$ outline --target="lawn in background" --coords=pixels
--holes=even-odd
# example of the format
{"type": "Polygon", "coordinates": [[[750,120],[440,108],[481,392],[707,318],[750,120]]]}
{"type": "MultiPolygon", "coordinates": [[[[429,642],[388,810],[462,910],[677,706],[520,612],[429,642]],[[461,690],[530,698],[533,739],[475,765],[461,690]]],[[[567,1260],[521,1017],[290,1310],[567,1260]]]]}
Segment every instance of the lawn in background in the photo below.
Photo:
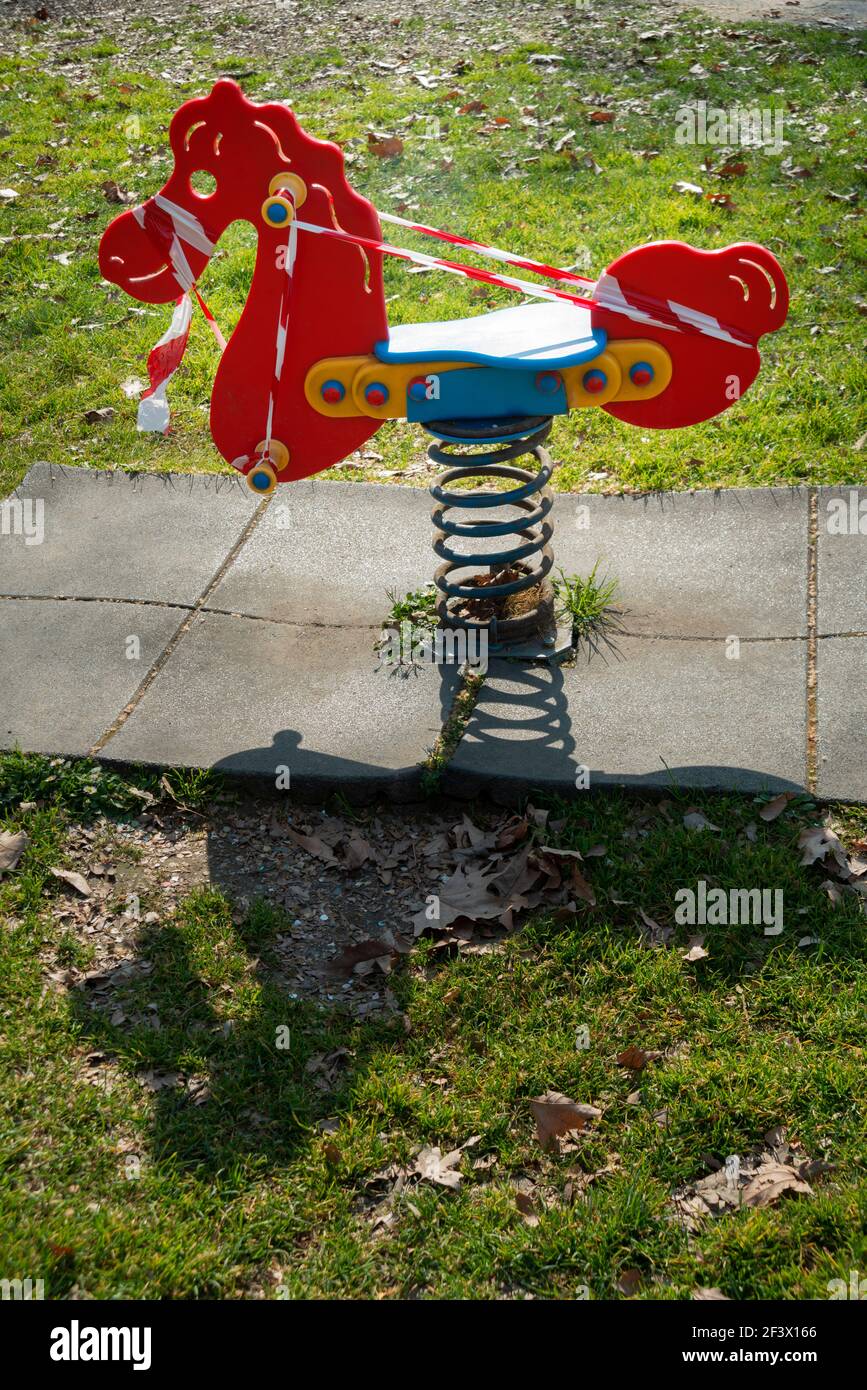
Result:
{"type": "MultiPolygon", "coordinates": [[[[0,62],[0,183],[18,194],[0,205],[0,495],[17,485],[33,459],[99,467],[229,471],[210,443],[207,411],[218,348],[198,315],[187,359],[171,386],[174,432],[168,439],[135,433],[135,405],[120,385],[144,377],[146,353],[168,324],[169,308],[141,306],[101,282],[95,255],[102,229],[120,208],[106,199],[107,181],[139,201],[159,190],[171,167],[166,138],[170,116],[183,99],[206,92],[219,74],[235,73],[253,98],[288,97],[311,133],[337,139],[350,155],[349,178],[375,205],[594,274],[629,247],[668,236],[711,249],[745,239],[765,243],[780,257],[793,288],[790,322],[764,342],[762,373],[742,402],[711,423],[670,433],[632,429],[593,409],[555,423],[556,486],[607,490],[857,482],[865,478],[864,289],[858,281],[865,146],[859,92],[864,70],[860,36],[816,28],[728,23],[668,10],[662,27],[654,6],[539,7],[539,41],[509,41],[513,25],[489,26],[474,49],[450,51],[448,6],[396,26],[378,11],[335,45],[337,6],[327,3],[303,44],[266,45],[242,8],[209,27],[206,13],[193,5],[171,24],[139,17],[128,31],[130,52],[108,37],[95,41],[73,22],[33,23],[7,34],[0,62]],[[701,100],[718,109],[763,107],[783,117],[782,151],[677,144],[677,108],[701,100]],[[400,137],[402,154],[380,159],[368,148],[369,131],[400,137]],[[714,173],[732,152],[745,170],[725,179],[714,173]],[[112,420],[90,425],[85,412],[110,406],[112,420]],[[164,69],[180,52],[189,58],[180,75],[164,69]],[[677,180],[696,184],[704,195],[672,191],[677,180]],[[732,208],[709,201],[708,194],[728,194],[732,208]],[[533,61],[553,50],[556,63],[533,61]]],[[[392,322],[452,318],[515,302],[513,295],[387,262],[386,285],[392,322]]],[[[230,330],[242,310],[253,262],[255,233],[239,223],[225,235],[201,285],[223,328],[230,330]]],[[[417,428],[388,424],[365,452],[325,476],[418,482],[424,437],[417,428]]]]}

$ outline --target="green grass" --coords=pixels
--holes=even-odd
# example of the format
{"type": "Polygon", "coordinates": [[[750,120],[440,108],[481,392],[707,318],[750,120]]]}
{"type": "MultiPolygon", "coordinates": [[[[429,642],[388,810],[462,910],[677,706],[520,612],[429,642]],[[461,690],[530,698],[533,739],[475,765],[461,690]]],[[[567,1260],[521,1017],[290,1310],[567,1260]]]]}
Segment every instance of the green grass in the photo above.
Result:
{"type": "Polygon", "coordinates": [[[437,591],[433,582],[424,587],[401,596],[394,591],[388,591],[387,595],[390,607],[384,622],[385,627],[397,627],[404,622],[409,622],[419,629],[432,631],[437,625],[436,609],[437,591]]]}
{"type": "Polygon", "coordinates": [[[566,923],[541,912],[498,953],[450,959],[423,943],[389,981],[404,1017],[361,1023],[337,1003],[318,1006],[291,997],[275,969],[274,943],[287,921],[259,902],[241,913],[217,891],[197,891],[174,914],[139,929],[138,950],[151,972],[116,981],[111,998],[91,1007],[86,992],[57,993],[43,977],[49,959],[82,961],[80,940],[48,915],[66,826],[82,812],[71,782],[23,783],[20,760],[3,759],[0,786],[11,776],[37,805],[25,811],[7,801],[2,828],[25,827],[32,841],[18,869],[0,884],[3,1084],[1,1093],[0,1244],[5,1274],[45,1278],[47,1296],[136,1297],[570,1297],[584,1284],[593,1298],[612,1298],[623,1270],[640,1270],[639,1298],[686,1299],[697,1286],[718,1285],[730,1298],[826,1299],[828,1281],[864,1266],[867,1193],[859,1106],[863,1106],[864,922],[852,897],[833,910],[820,886],[823,873],[798,867],[798,829],[816,819],[816,807],[800,798],[773,824],[758,819],[758,798],[693,796],[657,805],[612,793],[551,806],[557,844],[585,852],[602,843],[609,853],[585,861],[599,904],[566,923]],[[836,1165],[814,1181],[815,1196],[719,1218],[689,1238],[670,1217],[670,1193],[706,1172],[705,1154],[745,1153],[781,1123],[808,1155],[836,1165]],[[702,878],[720,886],[771,886],[784,891],[786,931],[773,939],[752,928],[706,927],[707,959],[684,962],[685,927],[664,951],[639,944],[639,908],[663,924],[673,922],[674,893],[702,878]],[[375,1224],[376,1206],[388,1190],[374,1175],[425,1142],[450,1150],[475,1135],[459,1191],[412,1184],[393,1203],[390,1224],[375,1224]],[[528,1099],[551,1088],[603,1109],[603,1116],[567,1156],[543,1156],[534,1137],[528,1099]],[[179,1071],[210,1086],[203,1104],[181,1089],[146,1090],[137,1079],[152,1071],[179,1071]],[[617,1054],[632,1044],[667,1053],[637,1076],[616,1065],[617,1054]],[[516,1208],[514,1181],[532,1180],[540,1222],[529,1226],[516,1208]],[[691,803],[703,808],[719,831],[686,831],[681,816],[691,803]],[[307,1064],[340,1048],[348,1049],[329,1078],[307,1064]],[[598,1172],[586,1195],[566,1200],[567,1183],[598,1172]],[[160,1030],[134,1021],[156,1006],[160,1030]],[[110,1085],[88,1084],[101,1071],[110,1085]]]}
{"type": "Polygon", "coordinates": [[[554,585],[560,616],[571,618],[573,638],[578,638],[611,624],[618,586],[617,579],[605,576],[597,579],[598,559],[587,577],[567,576],[561,569],[554,585]]]}
{"type": "MultiPolygon", "coordinates": [[[[34,458],[99,467],[227,471],[210,442],[206,410],[218,349],[198,317],[187,358],[172,387],[175,432],[167,438],[137,435],[134,403],[121,394],[121,381],[144,374],[145,355],[167,324],[167,308],[143,308],[100,280],[95,254],[102,229],[118,209],[107,204],[100,185],[113,178],[140,200],[158,190],[170,171],[167,124],[180,99],[204,92],[220,71],[243,71],[250,96],[288,92],[313,134],[334,136],[353,154],[350,178],[376,204],[556,262],[600,270],[623,251],[646,240],[675,236],[709,249],[747,238],[765,243],[780,256],[793,288],[790,322],[764,344],[762,374],[743,402],[710,423],[671,433],[632,429],[593,409],[555,423],[556,486],[569,490],[863,481],[865,453],[853,448],[864,432],[863,295],[856,276],[864,235],[857,198],[864,171],[863,129],[855,98],[862,74],[858,35],[749,24],[749,38],[734,43],[723,24],[695,14],[667,14],[671,35],[664,43],[640,42],[638,35],[659,21],[654,8],[614,0],[577,25],[557,30],[553,50],[565,56],[555,75],[545,76],[529,58],[552,43],[516,43],[492,54],[482,42],[467,69],[450,74],[447,50],[435,62],[446,78],[432,90],[366,65],[381,52],[431,41],[422,23],[354,29],[351,54],[330,40],[265,52],[238,12],[227,33],[242,55],[235,62],[198,27],[197,11],[175,21],[171,34],[196,57],[194,78],[171,84],[111,44],[64,40],[84,74],[70,82],[41,25],[22,30],[17,54],[0,59],[0,180],[20,195],[0,208],[4,244],[0,272],[0,494],[15,486],[34,458]],[[701,168],[707,154],[720,165],[722,150],[677,144],[675,111],[683,103],[702,99],[722,109],[768,105],[784,114],[783,153],[742,150],[746,174],[722,181],[701,168]],[[365,150],[368,127],[401,135],[405,152],[396,160],[377,160],[365,150]],[[733,210],[671,191],[676,179],[732,194],[733,210]],[[117,412],[110,422],[90,426],[83,414],[107,404],[117,412]],[[616,112],[613,124],[593,125],[588,113],[603,104],[616,112]],[[471,99],[486,104],[482,114],[455,114],[471,99]],[[689,73],[700,61],[708,76],[689,73]]],[[[385,272],[392,321],[450,318],[513,302],[505,293],[446,276],[413,275],[391,261],[385,272]]],[[[240,223],[228,231],[201,285],[223,328],[232,329],[243,305],[255,252],[253,228],[240,223]]],[[[381,460],[357,460],[327,476],[392,479],[420,455],[423,436],[416,427],[389,424],[372,441],[381,460]]]]}

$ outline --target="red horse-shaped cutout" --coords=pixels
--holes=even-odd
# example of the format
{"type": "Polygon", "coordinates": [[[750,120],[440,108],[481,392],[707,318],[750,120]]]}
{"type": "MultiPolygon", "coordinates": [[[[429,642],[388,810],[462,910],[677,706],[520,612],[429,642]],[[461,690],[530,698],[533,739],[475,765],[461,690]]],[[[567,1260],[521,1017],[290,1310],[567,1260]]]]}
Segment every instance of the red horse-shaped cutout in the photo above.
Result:
{"type": "Polygon", "coordinates": [[[236,219],[249,220],[259,232],[255,268],[245,308],[219,363],[211,403],[212,437],[221,455],[252,479],[263,459],[272,482],[302,478],[339,462],[365,442],[386,418],[425,419],[418,385],[439,372],[457,406],[443,418],[489,418],[488,400],[522,401],[506,414],[525,414],[534,390],[548,395],[550,414],[593,403],[635,426],[665,428],[693,424],[723,411],[746,391],[759,370],[758,338],[783,325],[789,301],[785,277],[774,256],[750,242],[707,253],[678,242],[660,242],[629,251],[610,266],[583,304],[561,289],[537,292],[560,298],[544,306],[528,305],[447,325],[427,325],[419,340],[430,348],[405,352],[407,328],[389,334],[383,291],[380,221],[375,208],[348,185],[340,148],[306,135],[286,105],[248,101],[234,81],[220,80],[207,97],[186,102],[171,121],[170,137],[175,169],[159,194],[110,223],[100,245],[101,273],[143,303],[168,303],[194,288],[223,230],[236,219]],[[215,191],[203,196],[190,181],[201,170],[214,177],[215,191]]]}

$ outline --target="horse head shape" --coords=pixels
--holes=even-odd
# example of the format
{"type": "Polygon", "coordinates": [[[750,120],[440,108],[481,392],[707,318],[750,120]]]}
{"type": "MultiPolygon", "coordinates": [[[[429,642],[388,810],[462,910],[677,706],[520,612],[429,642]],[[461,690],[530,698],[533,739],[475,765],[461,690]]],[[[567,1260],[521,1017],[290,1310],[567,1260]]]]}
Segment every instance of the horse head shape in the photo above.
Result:
{"type": "Polygon", "coordinates": [[[229,462],[252,458],[266,433],[283,442],[289,455],[278,460],[280,482],[306,476],[344,459],[373,435],[381,421],[364,417],[328,418],[311,409],[303,391],[307,369],[320,358],[362,354],[388,335],[380,254],[332,239],[307,235],[299,254],[299,274],[287,277],[287,225],[269,220],[267,206],[273,195],[288,186],[306,222],[378,240],[381,227],[374,207],[349,187],[339,146],[307,136],[288,107],[278,103],[256,104],[246,99],[237,84],[227,79],[218,81],[207,97],[186,102],[174,116],[169,132],[175,167],[163,189],[140,208],[125,211],[108,226],[100,245],[99,261],[102,274],[142,303],[171,303],[201,275],[223,230],[237,218],[250,221],[259,233],[253,277],[244,310],[221,360],[212,393],[211,430],[216,447],[229,462]],[[216,186],[208,195],[197,192],[191,180],[200,170],[212,176],[216,186]],[[276,365],[281,389],[272,393],[276,365]]]}

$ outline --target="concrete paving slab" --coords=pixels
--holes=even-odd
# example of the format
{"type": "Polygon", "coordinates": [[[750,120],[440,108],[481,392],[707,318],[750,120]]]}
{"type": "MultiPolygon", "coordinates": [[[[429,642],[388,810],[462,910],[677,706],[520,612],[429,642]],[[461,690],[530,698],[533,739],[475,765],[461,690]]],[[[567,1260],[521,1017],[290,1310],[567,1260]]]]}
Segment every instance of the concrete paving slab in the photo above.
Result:
{"type": "Polygon", "coordinates": [[[817,790],[820,797],[852,801],[867,801],[867,637],[823,638],[817,642],[817,790]]]}
{"type": "Polygon", "coordinates": [[[817,589],[817,629],[820,634],[867,632],[867,487],[860,488],[840,486],[819,488],[818,504],[817,589]]]}
{"type": "Polygon", "coordinates": [[[651,636],[738,637],[804,636],[807,623],[808,496],[806,489],[779,488],[675,493],[616,497],[559,495],[555,501],[555,561],[568,574],[587,576],[598,558],[600,574],[618,578],[627,631],[651,636]]]}
{"type": "Polygon", "coordinates": [[[147,672],[186,616],[184,609],[120,603],[12,599],[0,601],[0,746],[7,749],[18,746],[27,751],[78,756],[86,754],[133,696],[147,672]],[[139,638],[139,655],[131,660],[127,655],[131,635],[139,638]]]}
{"type": "Polygon", "coordinates": [[[727,660],[724,643],[619,637],[614,650],[600,650],[570,667],[526,670],[501,661],[492,664],[475,709],[446,773],[446,789],[469,795],[491,784],[511,798],[538,788],[572,794],[582,765],[590,770],[590,787],[607,784],[667,788],[673,785],[751,790],[801,788],[805,779],[806,643],[798,641],[741,643],[739,660],[727,660]]]}
{"type": "Polygon", "coordinates": [[[437,562],[432,550],[431,500],[425,490],[371,484],[306,481],[279,491],[229,571],[209,599],[208,607],[289,622],[351,625],[380,625],[390,609],[387,591],[392,590],[401,596],[430,582],[437,562]]]}
{"type": "Polygon", "coordinates": [[[211,614],[197,617],[126,723],[106,745],[101,756],[113,760],[202,767],[275,779],[279,767],[288,767],[293,791],[323,793],[335,787],[352,794],[380,791],[416,793],[419,782],[419,766],[436,740],[452,703],[456,681],[455,667],[426,667],[404,678],[391,667],[378,669],[370,629],[300,628],[293,625],[211,614]]]}
{"type": "Polygon", "coordinates": [[[10,518],[0,535],[0,595],[138,599],[193,604],[211,580],[255,511],[257,499],[234,478],[147,474],[67,469],[39,462],[31,468],[13,498],[2,504],[10,518]],[[36,535],[40,503],[45,536],[40,543],[31,543],[27,535],[36,535]],[[23,503],[23,527],[15,531],[14,502],[23,503]]]}

